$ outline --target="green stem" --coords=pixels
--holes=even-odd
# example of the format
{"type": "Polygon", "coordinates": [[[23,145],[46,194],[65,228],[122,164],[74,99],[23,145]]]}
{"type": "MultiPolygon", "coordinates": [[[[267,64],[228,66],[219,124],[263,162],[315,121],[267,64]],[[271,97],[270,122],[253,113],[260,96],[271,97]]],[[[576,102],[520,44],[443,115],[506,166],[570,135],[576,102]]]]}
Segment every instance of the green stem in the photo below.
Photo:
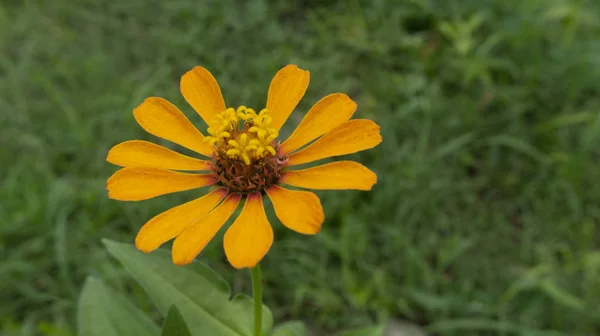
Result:
{"type": "Polygon", "coordinates": [[[261,272],[260,265],[258,264],[253,268],[251,269],[252,283],[253,290],[254,310],[254,315],[255,327],[254,336],[261,336],[262,310],[262,287],[261,272]]]}

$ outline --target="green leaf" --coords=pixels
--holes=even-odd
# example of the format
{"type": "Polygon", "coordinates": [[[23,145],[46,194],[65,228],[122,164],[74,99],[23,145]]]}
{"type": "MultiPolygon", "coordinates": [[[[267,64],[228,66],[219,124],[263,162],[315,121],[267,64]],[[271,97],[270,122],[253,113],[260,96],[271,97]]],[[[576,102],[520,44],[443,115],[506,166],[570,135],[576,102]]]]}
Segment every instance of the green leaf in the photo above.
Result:
{"type": "Polygon", "coordinates": [[[557,302],[569,307],[575,310],[581,311],[585,311],[585,303],[580,299],[574,296],[563,289],[552,281],[546,279],[540,282],[540,289],[546,294],[557,302]]]}
{"type": "Polygon", "coordinates": [[[455,153],[465,147],[474,140],[474,133],[467,133],[448,141],[434,152],[431,158],[435,160],[445,157],[447,155],[455,153]]]}
{"type": "Polygon", "coordinates": [[[102,281],[89,276],[85,282],[78,304],[77,320],[78,324],[78,335],[83,336],[118,336],[141,335],[159,335],[160,329],[152,322],[150,318],[137,308],[120,294],[105,286],[102,281]]]}
{"type": "Polygon", "coordinates": [[[306,336],[308,333],[304,323],[297,321],[290,321],[281,324],[275,328],[274,332],[273,332],[272,336],[306,336]]]}
{"type": "MultiPolygon", "coordinates": [[[[198,262],[182,267],[173,265],[169,251],[163,250],[157,250],[147,254],[138,251],[133,245],[120,243],[105,239],[103,242],[110,254],[120,261],[128,271],[145,289],[164,317],[172,305],[176,306],[187,323],[192,335],[239,336],[252,336],[254,323],[252,300],[240,294],[230,301],[230,290],[226,282],[205,265],[198,262]]],[[[268,335],[273,325],[273,318],[271,312],[263,305],[262,335],[268,335]]]]}
{"type": "Polygon", "coordinates": [[[559,115],[536,126],[534,129],[537,132],[544,132],[553,131],[557,129],[574,125],[583,124],[587,124],[591,123],[594,119],[594,114],[586,111],[587,112],[571,113],[567,114],[559,115]]]}
{"type": "Polygon", "coordinates": [[[548,163],[549,159],[546,155],[528,143],[520,139],[503,135],[495,136],[489,139],[489,144],[496,146],[497,145],[505,146],[505,147],[513,149],[531,157],[541,163],[548,163]]]}
{"type": "Polygon", "coordinates": [[[358,329],[339,332],[334,334],[334,336],[383,336],[384,328],[384,326],[369,326],[371,327],[366,327],[358,329]]]}
{"type": "Polygon", "coordinates": [[[161,335],[162,336],[191,336],[190,332],[184,320],[176,306],[171,306],[167,314],[161,335]]]}

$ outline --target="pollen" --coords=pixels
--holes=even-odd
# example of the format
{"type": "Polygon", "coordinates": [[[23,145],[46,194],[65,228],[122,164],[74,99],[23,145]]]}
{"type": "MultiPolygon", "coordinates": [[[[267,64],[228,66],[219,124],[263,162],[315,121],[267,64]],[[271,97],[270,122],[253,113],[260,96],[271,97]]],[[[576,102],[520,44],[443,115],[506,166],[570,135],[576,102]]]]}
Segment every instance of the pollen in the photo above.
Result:
{"type": "Polygon", "coordinates": [[[216,116],[207,131],[209,135],[204,138],[205,141],[216,147],[216,150],[219,155],[244,162],[245,165],[250,165],[268,156],[275,156],[276,152],[274,142],[278,135],[278,131],[271,127],[272,118],[266,108],[257,113],[253,109],[241,106],[236,109],[232,108],[228,108],[216,116]]]}
{"type": "Polygon", "coordinates": [[[277,183],[280,178],[280,174],[285,158],[278,157],[276,139],[279,132],[271,126],[273,120],[266,108],[257,113],[254,109],[241,106],[236,109],[228,108],[217,115],[209,126],[208,135],[203,140],[214,146],[214,150],[211,162],[211,169],[217,178],[219,184],[228,188],[230,192],[249,194],[255,192],[262,192],[268,187],[277,183]]]}

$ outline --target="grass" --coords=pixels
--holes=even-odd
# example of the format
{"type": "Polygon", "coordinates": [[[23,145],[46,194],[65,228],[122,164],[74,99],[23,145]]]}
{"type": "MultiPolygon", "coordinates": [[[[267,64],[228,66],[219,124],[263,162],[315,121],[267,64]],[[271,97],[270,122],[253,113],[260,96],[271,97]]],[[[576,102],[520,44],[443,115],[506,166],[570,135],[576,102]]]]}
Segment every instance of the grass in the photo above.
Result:
{"type": "MultiPolygon", "coordinates": [[[[0,6],[0,177],[0,298],[1,334],[6,335],[74,335],[74,307],[84,276],[94,273],[123,286],[118,280],[124,273],[99,245],[102,237],[131,242],[138,228],[153,215],[198,194],[191,192],[139,203],[121,203],[107,199],[103,182],[115,169],[103,160],[110,146],[127,139],[153,139],[136,125],[130,111],[148,96],[163,96],[182,108],[195,122],[199,121],[178,92],[178,77],[198,63],[216,74],[229,105],[263,106],[270,77],[282,66],[292,62],[312,72],[311,85],[298,111],[306,111],[317,99],[331,92],[345,92],[359,103],[358,118],[374,118],[382,127],[383,142],[377,149],[355,156],[377,172],[380,180],[372,192],[320,192],[327,216],[322,234],[310,239],[276,227],[276,243],[263,264],[266,300],[278,320],[303,319],[328,332],[394,317],[416,321],[438,335],[588,335],[600,333],[600,151],[600,52],[600,4],[591,0],[374,1],[262,0],[247,2],[230,0],[101,2],[56,0],[52,1],[3,2],[0,6]]],[[[246,272],[234,272],[225,264],[219,238],[200,257],[228,276],[238,290],[250,290],[246,272]]],[[[152,309],[139,288],[127,285],[132,298],[147,309],[152,309]]],[[[303,113],[297,112],[285,131],[298,123],[303,113]]]]}

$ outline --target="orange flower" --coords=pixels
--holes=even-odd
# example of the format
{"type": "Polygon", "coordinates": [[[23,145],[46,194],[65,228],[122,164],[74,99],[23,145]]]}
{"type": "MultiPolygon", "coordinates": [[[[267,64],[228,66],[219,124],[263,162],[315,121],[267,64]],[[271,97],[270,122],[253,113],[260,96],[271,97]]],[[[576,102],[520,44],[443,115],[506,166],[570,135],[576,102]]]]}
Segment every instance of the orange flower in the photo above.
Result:
{"type": "Polygon", "coordinates": [[[241,213],[226,232],[224,238],[225,254],[234,268],[255,267],[268,251],[273,241],[273,230],[267,219],[263,205],[263,195],[267,195],[273,204],[276,216],[287,228],[303,234],[315,234],[320,231],[325,216],[319,199],[313,192],[286,189],[278,185],[285,184],[296,187],[316,189],[347,189],[370,190],[377,180],[376,175],[361,164],[351,161],[338,161],[306,169],[290,170],[293,166],[331,157],[353,153],[374,147],[382,141],[378,125],[372,121],[363,119],[349,120],[358,106],[347,95],[339,93],[329,94],[313,106],[289,138],[282,143],[277,140],[278,132],[305,93],[309,82],[309,72],[289,64],[276,74],[270,85],[265,109],[258,112],[246,107],[227,108],[216,80],[209,71],[199,66],[186,73],[180,83],[181,92],[186,100],[209,126],[207,137],[198,131],[179,109],[162,98],[149,97],[132,112],[141,127],[151,134],[173,142],[204,156],[204,160],[183,155],[153,143],[138,140],[126,141],[115,146],[108,153],[107,162],[123,167],[108,179],[107,187],[109,198],[125,201],[139,201],[162,195],[211,185],[215,187],[204,196],[159,214],[144,225],[136,237],[136,248],[148,253],[169,240],[175,238],[172,251],[173,262],[178,265],[188,264],[196,257],[232,215],[241,201],[245,200],[241,213]],[[205,171],[205,173],[184,173],[178,171],[205,171]]]}

